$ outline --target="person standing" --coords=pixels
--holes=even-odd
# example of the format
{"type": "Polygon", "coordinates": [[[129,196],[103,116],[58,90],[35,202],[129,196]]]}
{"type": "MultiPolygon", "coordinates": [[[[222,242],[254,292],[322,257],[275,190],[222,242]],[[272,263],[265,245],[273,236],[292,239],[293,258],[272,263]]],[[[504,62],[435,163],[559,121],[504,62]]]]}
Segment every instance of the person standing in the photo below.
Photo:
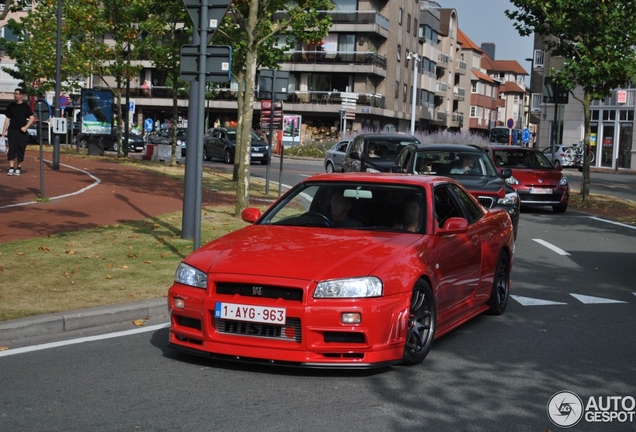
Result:
{"type": "Polygon", "coordinates": [[[7,137],[8,145],[8,149],[7,156],[10,168],[7,174],[20,176],[21,172],[21,166],[24,159],[29,136],[28,129],[34,121],[34,115],[29,105],[25,103],[23,99],[24,93],[21,88],[14,89],[14,102],[9,104],[5,113],[6,119],[2,131],[2,137],[7,137]]]}

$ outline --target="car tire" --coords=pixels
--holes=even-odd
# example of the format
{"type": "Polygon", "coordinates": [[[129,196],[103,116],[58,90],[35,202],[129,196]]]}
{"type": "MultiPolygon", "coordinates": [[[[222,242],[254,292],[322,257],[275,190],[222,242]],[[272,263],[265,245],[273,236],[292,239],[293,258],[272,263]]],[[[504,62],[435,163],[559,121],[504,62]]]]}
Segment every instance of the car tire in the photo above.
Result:
{"type": "Polygon", "coordinates": [[[223,159],[225,164],[232,164],[233,162],[230,151],[229,149],[226,149],[224,153],[224,157],[223,159]]]}
{"type": "Polygon", "coordinates": [[[437,314],[436,313],[436,304],[430,284],[424,281],[418,281],[412,291],[407,327],[407,331],[402,363],[409,366],[421,363],[428,354],[431,348],[435,335],[437,314]]]}
{"type": "Polygon", "coordinates": [[[568,207],[568,206],[567,202],[566,204],[553,205],[552,207],[554,212],[557,213],[561,213],[559,214],[565,213],[568,207]]]}
{"type": "Polygon", "coordinates": [[[489,308],[488,313],[491,315],[500,315],[505,311],[509,297],[510,289],[510,259],[506,251],[502,250],[499,255],[496,266],[493,281],[490,297],[488,301],[489,308]]]}
{"type": "Polygon", "coordinates": [[[88,147],[88,142],[86,138],[81,138],[79,141],[79,147],[84,149],[88,147]]]}
{"type": "Polygon", "coordinates": [[[329,173],[333,173],[334,171],[334,167],[332,163],[330,162],[328,162],[326,166],[326,172],[329,173]]]}

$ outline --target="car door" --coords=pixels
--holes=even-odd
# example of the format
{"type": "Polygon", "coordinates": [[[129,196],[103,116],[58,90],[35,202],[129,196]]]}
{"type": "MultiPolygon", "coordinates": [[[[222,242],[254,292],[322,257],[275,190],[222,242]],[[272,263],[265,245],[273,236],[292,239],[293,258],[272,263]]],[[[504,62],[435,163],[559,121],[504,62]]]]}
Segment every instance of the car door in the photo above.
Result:
{"type": "Polygon", "coordinates": [[[222,159],[223,155],[222,154],[222,147],[219,140],[220,130],[218,129],[214,129],[211,134],[209,143],[211,156],[216,159],[222,159]]]}
{"type": "Polygon", "coordinates": [[[434,215],[437,227],[441,227],[451,217],[461,217],[467,219],[469,223],[467,232],[463,233],[436,236],[437,243],[435,247],[440,278],[439,301],[440,318],[451,320],[463,311],[459,306],[468,302],[473,295],[479,284],[482,255],[481,243],[483,239],[481,219],[483,214],[470,197],[466,196],[465,192],[454,184],[444,183],[434,187],[434,215]],[[470,203],[471,207],[467,210],[466,203],[470,203]]]}
{"type": "Polygon", "coordinates": [[[348,140],[346,141],[339,142],[335,149],[332,155],[332,159],[334,164],[334,171],[338,172],[342,172],[342,166],[347,149],[348,146],[351,141],[348,140]]]}

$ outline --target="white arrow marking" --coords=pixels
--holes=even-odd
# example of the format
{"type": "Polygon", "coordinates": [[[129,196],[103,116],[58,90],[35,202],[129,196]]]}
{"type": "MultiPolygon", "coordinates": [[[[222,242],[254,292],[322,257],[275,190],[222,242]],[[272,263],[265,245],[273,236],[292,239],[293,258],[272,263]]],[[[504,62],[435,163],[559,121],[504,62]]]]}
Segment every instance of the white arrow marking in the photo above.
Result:
{"type": "Polygon", "coordinates": [[[581,302],[585,304],[600,304],[621,303],[625,303],[627,302],[598,297],[575,294],[570,293],[571,296],[575,298],[581,302]]]}
{"type": "Polygon", "coordinates": [[[532,240],[544,246],[560,255],[565,256],[571,255],[567,252],[543,240],[539,239],[534,239],[532,240]]]}
{"type": "Polygon", "coordinates": [[[557,302],[545,300],[526,297],[520,296],[513,295],[509,296],[524,306],[532,306],[555,305],[567,305],[567,303],[557,302]]]}

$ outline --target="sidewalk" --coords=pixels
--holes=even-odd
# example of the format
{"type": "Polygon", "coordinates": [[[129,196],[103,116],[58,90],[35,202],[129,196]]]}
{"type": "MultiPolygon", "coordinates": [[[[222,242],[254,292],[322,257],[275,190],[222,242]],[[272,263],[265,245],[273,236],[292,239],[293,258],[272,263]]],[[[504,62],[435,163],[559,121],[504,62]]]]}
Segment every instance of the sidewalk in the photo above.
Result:
{"type": "MultiPolygon", "coordinates": [[[[45,151],[43,168],[45,197],[50,198],[49,202],[37,202],[42,196],[40,172],[39,151],[30,146],[24,159],[22,176],[7,176],[8,160],[0,157],[0,243],[8,242],[136,220],[142,220],[152,216],[183,210],[183,182],[161,174],[95,158],[76,158],[66,155],[60,155],[59,170],[52,170],[52,153],[45,151]]],[[[148,317],[159,317],[168,315],[165,297],[160,299],[38,316],[9,321],[0,322],[0,338],[3,342],[38,336],[52,335],[74,330],[128,321],[133,328],[132,320],[148,317]]],[[[203,192],[202,203],[208,205],[230,202],[227,195],[211,192],[203,192]]]]}

